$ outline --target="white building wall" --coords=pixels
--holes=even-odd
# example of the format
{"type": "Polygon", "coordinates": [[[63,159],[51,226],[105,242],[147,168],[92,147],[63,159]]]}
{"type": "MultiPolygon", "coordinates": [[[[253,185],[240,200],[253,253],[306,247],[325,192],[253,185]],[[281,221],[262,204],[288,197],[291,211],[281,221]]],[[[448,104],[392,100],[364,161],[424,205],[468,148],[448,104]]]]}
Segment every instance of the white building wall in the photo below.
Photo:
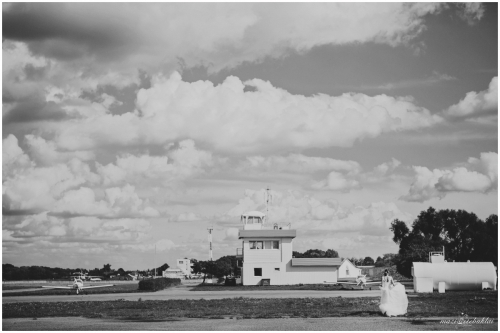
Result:
{"type": "Polygon", "coordinates": [[[187,275],[191,275],[192,273],[192,263],[191,265],[190,259],[177,259],[177,268],[179,268],[182,272],[183,274],[187,275]]]}
{"type": "Polygon", "coordinates": [[[337,282],[337,267],[327,266],[307,266],[293,267],[291,264],[293,239],[287,238],[283,238],[278,240],[280,241],[280,250],[250,250],[250,246],[249,241],[262,239],[245,239],[243,243],[244,253],[244,257],[242,273],[242,283],[245,285],[257,285],[261,283],[262,279],[270,279],[270,285],[305,284],[314,284],[328,282],[337,282]],[[262,268],[262,276],[254,276],[254,268],[262,268]]]}
{"type": "Polygon", "coordinates": [[[337,282],[337,267],[331,266],[303,266],[295,267],[291,266],[291,259],[286,263],[273,263],[263,262],[259,263],[255,262],[250,263],[246,262],[243,263],[243,285],[256,285],[260,284],[262,279],[270,279],[270,285],[289,285],[302,283],[303,284],[315,284],[324,283],[325,281],[332,282],[337,282]],[[262,276],[254,276],[254,268],[262,268],[262,276]]]}
{"type": "Polygon", "coordinates": [[[361,275],[361,269],[352,264],[349,260],[344,260],[341,265],[338,269],[338,278],[354,278],[360,275],[361,275]]]}

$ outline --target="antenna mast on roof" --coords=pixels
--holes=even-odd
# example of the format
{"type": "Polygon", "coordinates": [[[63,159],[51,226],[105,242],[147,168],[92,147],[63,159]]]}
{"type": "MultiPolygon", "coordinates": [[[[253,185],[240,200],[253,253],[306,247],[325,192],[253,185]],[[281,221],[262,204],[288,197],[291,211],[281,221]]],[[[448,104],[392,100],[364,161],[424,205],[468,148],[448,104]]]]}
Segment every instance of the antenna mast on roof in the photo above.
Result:
{"type": "Polygon", "coordinates": [[[269,220],[269,202],[272,202],[272,195],[271,197],[269,186],[268,186],[266,190],[265,196],[266,202],[266,222],[270,221],[269,220]]]}
{"type": "Polygon", "coordinates": [[[208,238],[210,246],[209,249],[209,260],[212,261],[213,261],[212,246],[212,234],[213,226],[212,226],[208,228],[207,229],[209,233],[209,234],[208,238]]]}

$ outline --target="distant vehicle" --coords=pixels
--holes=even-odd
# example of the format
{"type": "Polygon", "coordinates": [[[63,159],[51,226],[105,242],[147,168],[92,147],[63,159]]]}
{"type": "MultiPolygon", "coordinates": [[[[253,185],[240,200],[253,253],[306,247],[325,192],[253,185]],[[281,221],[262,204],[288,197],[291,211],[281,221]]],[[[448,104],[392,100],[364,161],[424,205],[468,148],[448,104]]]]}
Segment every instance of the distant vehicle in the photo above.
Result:
{"type": "Polygon", "coordinates": [[[110,287],[115,285],[108,285],[90,286],[84,287],[82,279],[78,279],[76,278],[75,277],[73,285],[63,286],[42,286],[42,288],[55,289],[63,289],[76,290],[76,294],[78,295],[80,291],[84,290],[85,289],[99,288],[104,287],[110,287]]]}
{"type": "Polygon", "coordinates": [[[102,279],[100,278],[93,277],[89,279],[91,280],[89,281],[102,281],[102,279]]]}

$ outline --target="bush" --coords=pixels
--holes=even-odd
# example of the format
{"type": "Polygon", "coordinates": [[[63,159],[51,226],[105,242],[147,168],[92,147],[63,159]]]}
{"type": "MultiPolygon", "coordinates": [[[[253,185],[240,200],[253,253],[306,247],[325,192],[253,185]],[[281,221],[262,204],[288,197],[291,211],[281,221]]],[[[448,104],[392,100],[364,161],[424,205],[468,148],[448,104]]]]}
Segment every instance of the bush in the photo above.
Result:
{"type": "Polygon", "coordinates": [[[159,278],[155,279],[143,280],[139,282],[138,287],[139,290],[151,291],[155,291],[162,290],[169,287],[181,284],[181,280],[178,278],[159,278]]]}

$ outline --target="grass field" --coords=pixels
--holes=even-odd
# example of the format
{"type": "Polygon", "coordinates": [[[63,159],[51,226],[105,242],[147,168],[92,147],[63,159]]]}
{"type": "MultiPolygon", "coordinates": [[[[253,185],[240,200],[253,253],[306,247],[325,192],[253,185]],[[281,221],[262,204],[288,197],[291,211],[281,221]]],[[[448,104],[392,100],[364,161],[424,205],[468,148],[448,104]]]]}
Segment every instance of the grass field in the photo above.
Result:
{"type": "Polygon", "coordinates": [[[2,286],[2,290],[10,290],[27,289],[33,289],[40,288],[40,285],[17,285],[14,284],[10,285],[4,285],[2,286]]]}
{"type": "MultiPolygon", "coordinates": [[[[235,298],[213,300],[176,300],[154,301],[110,301],[48,302],[14,303],[3,304],[3,318],[29,318],[81,316],[91,318],[108,318],[128,320],[165,320],[171,318],[273,318],[303,317],[318,318],[322,317],[367,316],[381,316],[378,307],[380,298],[348,298],[337,297],[333,298],[307,298],[273,299],[235,298]]],[[[448,292],[444,294],[419,294],[415,297],[409,297],[408,317],[454,317],[466,314],[470,317],[485,317],[496,318],[498,309],[498,292],[448,292]]]]}
{"type": "MultiPolygon", "coordinates": [[[[75,290],[55,289],[51,289],[30,291],[29,289],[34,288],[41,288],[41,285],[33,286],[21,286],[9,286],[10,289],[3,288],[6,290],[26,289],[26,291],[19,292],[15,292],[3,293],[1,297],[24,296],[32,296],[55,295],[62,295],[75,294],[75,290]]],[[[84,290],[84,293],[89,294],[98,294],[121,293],[127,293],[144,292],[148,292],[146,291],[138,290],[138,283],[132,283],[130,284],[120,284],[110,287],[98,288],[92,289],[88,289],[84,290]]]]}
{"type": "MultiPolygon", "coordinates": [[[[217,285],[209,284],[201,284],[193,287],[190,291],[234,291],[236,292],[242,290],[248,291],[255,290],[322,290],[341,290],[345,289],[349,290],[352,288],[356,290],[362,289],[359,287],[354,285],[350,286],[345,285],[343,286],[338,286],[330,284],[316,284],[294,285],[282,285],[260,286],[244,286],[240,285],[234,286],[217,285]]],[[[413,289],[413,282],[402,282],[406,289],[413,289]]],[[[365,289],[378,289],[378,285],[370,285],[365,287],[365,289]]]]}

